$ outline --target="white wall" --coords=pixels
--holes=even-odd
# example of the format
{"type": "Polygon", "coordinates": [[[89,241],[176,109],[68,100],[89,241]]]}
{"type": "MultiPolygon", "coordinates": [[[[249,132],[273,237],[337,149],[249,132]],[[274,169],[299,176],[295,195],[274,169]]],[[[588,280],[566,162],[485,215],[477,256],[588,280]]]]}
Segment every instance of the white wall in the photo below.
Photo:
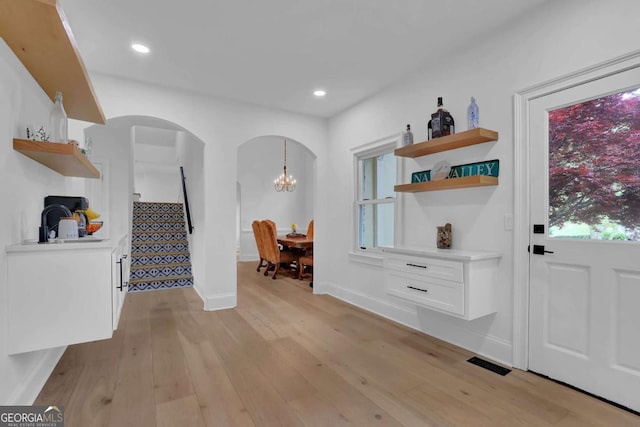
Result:
{"type": "MultiPolygon", "coordinates": [[[[134,126],[134,155],[136,162],[159,165],[173,166],[177,165],[177,161],[175,145],[169,147],[161,146],[140,142],[137,130],[139,126],[134,126]]],[[[177,131],[173,131],[174,137],[177,135],[177,131]]]]}
{"type": "Polygon", "coordinates": [[[81,187],[77,178],[66,178],[12,149],[13,137],[25,137],[24,131],[26,124],[47,124],[52,103],[3,41],[0,39],[0,181],[0,198],[3,202],[3,207],[0,211],[0,254],[0,379],[0,404],[31,404],[60,356],[64,348],[7,356],[7,260],[5,246],[18,243],[25,239],[37,239],[41,213],[45,196],[53,194],[60,195],[80,195],[81,187]]]}
{"type": "MultiPolygon", "coordinates": [[[[187,235],[191,252],[192,269],[194,276],[194,285],[200,295],[205,296],[204,283],[200,272],[205,270],[206,257],[203,250],[191,250],[191,248],[204,248],[205,233],[203,233],[205,220],[204,191],[205,187],[204,174],[204,164],[203,160],[204,146],[203,142],[186,131],[180,131],[177,136],[176,147],[178,162],[184,169],[189,207],[194,232],[187,235]]],[[[184,203],[184,198],[181,194],[180,201],[184,203]]]]}
{"type": "Polygon", "coordinates": [[[177,165],[171,166],[142,165],[136,162],[135,169],[135,192],[141,195],[140,201],[147,202],[165,202],[174,203],[180,201],[180,180],[179,169],[177,165]]]}
{"type": "Polygon", "coordinates": [[[176,143],[178,131],[173,129],[152,128],[148,126],[137,126],[133,127],[134,141],[134,184],[135,192],[141,195],[140,200],[144,202],[179,202],[180,180],[177,158],[176,143]]]}
{"type": "Polygon", "coordinates": [[[315,254],[324,260],[316,269],[314,284],[318,292],[327,292],[477,352],[507,363],[511,362],[512,340],[513,232],[504,230],[504,216],[513,212],[513,93],[524,88],[637,49],[640,3],[632,0],[621,0],[609,2],[568,0],[546,3],[546,7],[505,28],[497,36],[469,45],[465,51],[453,52],[394,86],[331,120],[329,156],[332,166],[329,173],[320,175],[320,197],[322,201],[318,214],[333,237],[331,246],[316,244],[315,254]],[[498,313],[470,322],[460,320],[404,303],[384,294],[381,267],[357,262],[348,255],[352,248],[353,163],[351,148],[400,131],[410,122],[416,142],[426,139],[426,124],[438,96],[444,96],[445,105],[453,114],[459,131],[466,129],[466,109],[472,95],[476,97],[480,110],[480,125],[500,132],[500,141],[406,161],[405,182],[410,182],[410,172],[431,168],[441,158],[457,164],[497,158],[501,161],[500,185],[496,187],[478,188],[399,195],[401,230],[396,243],[426,247],[434,247],[436,226],[449,222],[453,224],[453,248],[497,251],[504,254],[499,267],[498,313]]]}
{"type": "Polygon", "coordinates": [[[109,167],[104,176],[108,179],[109,199],[110,205],[108,215],[105,219],[103,229],[99,231],[102,236],[117,240],[130,233],[130,220],[132,213],[131,196],[133,192],[133,162],[132,133],[130,127],[112,128],[96,125],[88,128],[85,133],[93,140],[93,152],[92,161],[103,162],[109,167]]]}
{"type": "Polygon", "coordinates": [[[258,255],[252,228],[253,220],[271,219],[276,222],[279,234],[291,232],[291,223],[297,223],[299,232],[304,233],[309,222],[313,217],[314,179],[314,164],[315,156],[299,143],[288,139],[287,144],[287,175],[293,175],[297,182],[296,190],[292,192],[276,192],[272,182],[282,173],[284,136],[266,136],[251,140],[238,148],[238,180],[241,194],[240,252],[240,261],[258,260],[258,255]]]}

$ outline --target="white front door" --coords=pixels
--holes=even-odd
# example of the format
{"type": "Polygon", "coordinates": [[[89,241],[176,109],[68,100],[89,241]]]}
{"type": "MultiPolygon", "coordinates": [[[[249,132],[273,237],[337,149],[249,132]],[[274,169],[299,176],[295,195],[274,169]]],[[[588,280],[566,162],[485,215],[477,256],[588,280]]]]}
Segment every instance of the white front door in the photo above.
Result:
{"type": "Polygon", "coordinates": [[[633,69],[540,97],[529,102],[529,125],[531,185],[530,198],[530,276],[529,369],[574,386],[640,412],[640,89],[640,68],[633,69]]]}

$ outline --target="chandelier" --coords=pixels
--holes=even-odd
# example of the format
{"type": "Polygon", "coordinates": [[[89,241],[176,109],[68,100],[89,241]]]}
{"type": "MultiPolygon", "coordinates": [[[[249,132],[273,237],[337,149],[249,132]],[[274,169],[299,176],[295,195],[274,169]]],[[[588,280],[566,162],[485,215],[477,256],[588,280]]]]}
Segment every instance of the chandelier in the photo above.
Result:
{"type": "Polygon", "coordinates": [[[296,180],[290,175],[287,176],[286,157],[286,138],[284,144],[284,163],[283,172],[278,178],[274,180],[274,187],[276,191],[281,192],[285,191],[290,192],[294,191],[296,186],[296,180]]]}

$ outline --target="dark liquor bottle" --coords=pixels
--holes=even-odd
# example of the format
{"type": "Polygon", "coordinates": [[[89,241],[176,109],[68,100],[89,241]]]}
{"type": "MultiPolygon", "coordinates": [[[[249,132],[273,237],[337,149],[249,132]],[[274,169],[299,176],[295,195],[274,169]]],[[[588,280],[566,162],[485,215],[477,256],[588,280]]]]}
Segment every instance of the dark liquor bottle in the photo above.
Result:
{"type": "Polygon", "coordinates": [[[428,123],[428,139],[438,138],[444,136],[454,134],[455,130],[454,120],[450,113],[443,107],[442,97],[438,97],[437,111],[431,115],[431,119],[428,123]]]}

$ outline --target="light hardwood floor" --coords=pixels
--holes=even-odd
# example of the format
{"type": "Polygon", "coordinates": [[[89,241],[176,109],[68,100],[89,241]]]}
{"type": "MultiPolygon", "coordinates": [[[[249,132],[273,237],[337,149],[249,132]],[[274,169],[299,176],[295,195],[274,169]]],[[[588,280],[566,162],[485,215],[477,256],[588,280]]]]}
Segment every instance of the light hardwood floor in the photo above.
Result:
{"type": "Polygon", "coordinates": [[[284,274],[274,281],[255,271],[255,263],[238,263],[238,308],[214,312],[202,312],[202,302],[193,289],[169,290],[127,295],[119,328],[112,339],[69,346],[34,404],[65,406],[65,426],[375,426],[640,426],[640,417],[534,375],[516,370],[504,377],[466,362],[471,353],[364,311],[328,296],[313,296],[307,282],[295,280],[284,274]]]}

